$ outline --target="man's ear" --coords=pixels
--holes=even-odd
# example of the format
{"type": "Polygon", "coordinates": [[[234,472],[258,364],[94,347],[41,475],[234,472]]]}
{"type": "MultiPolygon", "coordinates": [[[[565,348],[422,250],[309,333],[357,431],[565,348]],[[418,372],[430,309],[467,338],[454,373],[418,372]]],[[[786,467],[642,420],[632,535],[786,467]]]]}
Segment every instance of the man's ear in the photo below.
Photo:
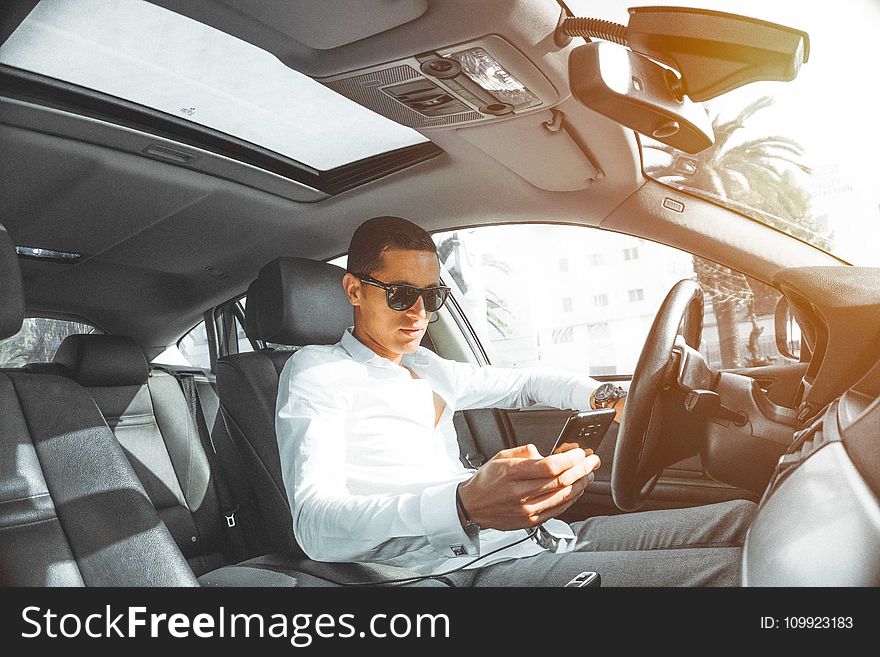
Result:
{"type": "Polygon", "coordinates": [[[342,285],[350,303],[354,306],[359,306],[362,287],[360,280],[355,276],[349,272],[346,272],[342,280],[342,285]]]}

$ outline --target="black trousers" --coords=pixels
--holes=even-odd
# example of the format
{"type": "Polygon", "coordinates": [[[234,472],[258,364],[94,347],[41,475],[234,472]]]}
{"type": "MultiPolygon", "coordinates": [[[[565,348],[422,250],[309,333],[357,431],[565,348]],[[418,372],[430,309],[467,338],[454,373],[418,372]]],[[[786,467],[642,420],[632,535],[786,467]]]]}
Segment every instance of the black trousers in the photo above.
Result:
{"type": "Polygon", "coordinates": [[[592,518],[571,524],[577,538],[573,551],[565,553],[545,553],[458,572],[449,577],[458,586],[562,586],[581,571],[594,571],[600,574],[604,586],[738,586],[741,582],[742,545],[756,507],[752,501],[736,500],[716,504],[680,509],[650,511],[592,518]]]}

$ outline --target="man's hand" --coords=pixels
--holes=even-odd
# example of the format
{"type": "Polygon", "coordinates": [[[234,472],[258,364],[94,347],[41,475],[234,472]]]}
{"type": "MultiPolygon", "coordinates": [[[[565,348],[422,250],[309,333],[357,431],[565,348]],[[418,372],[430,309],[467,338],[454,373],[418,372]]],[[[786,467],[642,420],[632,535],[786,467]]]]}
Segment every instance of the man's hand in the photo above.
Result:
{"type": "Polygon", "coordinates": [[[532,527],[562,513],[580,497],[593,478],[592,472],[602,464],[595,454],[587,454],[579,447],[557,451],[550,456],[542,457],[533,444],[500,451],[482,466],[472,478],[460,486],[461,501],[470,519],[481,527],[508,530],[532,527]]]}

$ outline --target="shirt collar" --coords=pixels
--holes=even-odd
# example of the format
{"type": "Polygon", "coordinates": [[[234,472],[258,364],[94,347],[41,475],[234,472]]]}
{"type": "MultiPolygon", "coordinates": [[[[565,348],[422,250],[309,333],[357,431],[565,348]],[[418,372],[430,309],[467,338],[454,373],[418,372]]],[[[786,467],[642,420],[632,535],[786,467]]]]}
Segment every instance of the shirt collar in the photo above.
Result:
{"type": "MultiPolygon", "coordinates": [[[[344,332],[340,342],[342,346],[356,362],[399,367],[399,366],[387,359],[377,354],[371,349],[365,345],[353,335],[353,327],[348,327],[344,332]]],[[[404,354],[401,363],[423,366],[427,365],[428,360],[421,347],[414,354],[404,354]]]]}

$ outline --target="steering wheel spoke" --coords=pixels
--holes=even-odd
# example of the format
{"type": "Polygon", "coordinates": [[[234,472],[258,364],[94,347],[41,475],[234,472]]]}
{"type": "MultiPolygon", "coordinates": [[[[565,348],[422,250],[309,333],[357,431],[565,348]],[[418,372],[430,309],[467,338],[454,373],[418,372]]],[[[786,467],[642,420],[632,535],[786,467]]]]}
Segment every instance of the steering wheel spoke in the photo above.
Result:
{"type": "Polygon", "coordinates": [[[623,511],[634,511],[641,507],[656,484],[663,469],[687,455],[684,446],[687,441],[663,441],[666,431],[679,424],[675,419],[684,412],[682,400],[684,391],[679,389],[679,377],[690,350],[694,353],[699,346],[703,321],[703,291],[695,280],[685,279],[673,286],[661,305],[650,330],[631,381],[613,458],[611,480],[613,501],[623,511]]]}

